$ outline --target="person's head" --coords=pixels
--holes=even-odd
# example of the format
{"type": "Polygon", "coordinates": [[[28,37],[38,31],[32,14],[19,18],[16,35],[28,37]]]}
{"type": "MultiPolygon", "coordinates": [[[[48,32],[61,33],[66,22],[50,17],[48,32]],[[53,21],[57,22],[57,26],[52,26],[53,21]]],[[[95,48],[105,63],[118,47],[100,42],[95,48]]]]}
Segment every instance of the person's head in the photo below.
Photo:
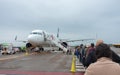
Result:
{"type": "Polygon", "coordinates": [[[80,46],[83,46],[83,44],[80,44],[80,46]]]}
{"type": "Polygon", "coordinates": [[[99,39],[98,41],[97,39],[96,46],[97,46],[105,41],[101,40],[103,39],[99,39]]]}
{"type": "Polygon", "coordinates": [[[91,43],[91,47],[94,47],[94,43],[91,43]]]}
{"type": "Polygon", "coordinates": [[[112,58],[110,57],[112,57],[112,53],[109,46],[106,44],[102,43],[97,46],[96,47],[96,58],[98,59],[102,57],[112,58]]]}
{"type": "Polygon", "coordinates": [[[83,46],[83,44],[80,44],[80,48],[84,47],[83,46]]]}

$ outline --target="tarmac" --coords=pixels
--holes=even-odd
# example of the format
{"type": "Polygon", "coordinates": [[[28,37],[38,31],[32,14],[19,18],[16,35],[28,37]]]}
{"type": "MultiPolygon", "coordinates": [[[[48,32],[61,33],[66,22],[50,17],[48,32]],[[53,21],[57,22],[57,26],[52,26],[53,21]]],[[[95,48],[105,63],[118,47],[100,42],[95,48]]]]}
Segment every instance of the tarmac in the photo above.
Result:
{"type": "MultiPolygon", "coordinates": [[[[26,55],[26,53],[18,53],[14,55],[0,55],[0,75],[84,75],[85,69],[83,66],[75,56],[75,60],[76,58],[75,63],[75,72],[71,72],[71,67],[73,56],[74,55],[67,55],[62,52],[58,51],[58,52],[56,51],[54,52],[48,52],[34,53],[30,53],[26,55]]],[[[120,54],[120,48],[116,48],[112,47],[111,49],[117,53],[119,56],[120,54]]]]}
{"type": "Polygon", "coordinates": [[[43,52],[41,53],[31,53],[27,55],[24,53],[20,53],[13,55],[4,55],[0,56],[0,75],[83,75],[83,73],[77,72],[74,73],[70,72],[72,61],[72,57],[74,56],[70,55],[63,54],[63,52],[51,52],[53,53],[47,52],[43,52]]]}

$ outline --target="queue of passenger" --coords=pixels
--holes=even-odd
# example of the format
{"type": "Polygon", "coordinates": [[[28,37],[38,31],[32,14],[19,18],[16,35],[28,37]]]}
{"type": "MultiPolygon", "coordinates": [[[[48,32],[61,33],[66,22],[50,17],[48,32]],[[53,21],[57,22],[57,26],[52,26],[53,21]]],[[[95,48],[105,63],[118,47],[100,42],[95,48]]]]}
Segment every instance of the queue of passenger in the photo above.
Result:
{"type": "MultiPolygon", "coordinates": [[[[77,47],[76,51],[75,51],[75,53],[80,60],[80,61],[84,65],[84,67],[86,67],[86,72],[85,75],[104,75],[104,73],[101,73],[101,72],[104,72],[104,70],[101,71],[100,74],[98,74],[96,73],[98,70],[97,71],[95,70],[96,72],[94,73],[94,70],[93,71],[91,71],[91,68],[88,67],[92,67],[90,65],[92,65],[94,63],[95,65],[94,66],[97,66],[97,64],[99,64],[99,63],[96,62],[102,61],[103,63],[100,63],[100,64],[103,64],[103,65],[100,66],[100,65],[98,65],[99,67],[102,67],[99,69],[104,68],[105,65],[104,65],[104,63],[107,63],[107,62],[104,62],[104,58],[103,57],[105,57],[105,59],[107,58],[107,59],[111,59],[111,60],[105,60],[105,61],[108,61],[111,62],[115,64],[116,63],[117,66],[118,66],[117,69],[119,69],[118,71],[120,72],[120,57],[113,50],[110,49],[110,47],[107,44],[104,44],[103,40],[99,40],[96,42],[96,45],[94,45],[92,42],[91,45],[88,46],[83,46],[83,44],[80,45],[80,47],[77,47]],[[112,53],[108,55],[108,53],[112,53]],[[108,56],[106,56],[107,54],[108,56]],[[92,74],[91,72],[93,72],[92,74]],[[99,55],[100,55],[100,58],[99,55]],[[103,58],[103,61],[102,58],[103,58]],[[118,65],[117,64],[118,63],[118,65]],[[105,50],[106,50],[106,51],[105,50]],[[77,53],[76,53],[77,52],[77,53]],[[101,59],[101,60],[100,60],[101,59]],[[95,63],[96,63],[96,64],[95,63]],[[90,70],[89,69],[90,69],[90,70]],[[91,71],[91,72],[90,72],[91,71]],[[89,73],[90,72],[90,73],[89,73]]],[[[115,71],[116,72],[114,75],[118,75],[118,72],[115,71]],[[117,74],[116,73],[117,73],[117,74]]],[[[109,71],[113,72],[114,71],[108,70],[108,73],[109,73],[109,71]]],[[[97,69],[98,67],[94,69],[97,69]]],[[[110,63],[112,65],[112,64],[110,63]]],[[[92,66],[94,68],[94,67],[92,66]]],[[[112,66],[111,67],[112,68],[112,66]]],[[[114,66],[113,67],[114,68],[114,66]]],[[[107,74],[105,73],[105,74],[107,74]]],[[[108,63],[109,64],[109,63],[108,63]]],[[[109,65],[110,66],[110,65],[109,65]]],[[[120,74],[120,73],[119,74],[120,74]]],[[[109,75],[109,74],[108,74],[109,75]]],[[[112,74],[111,75],[112,75],[112,74]]]]}
{"type": "Polygon", "coordinates": [[[90,45],[84,46],[82,43],[81,45],[76,47],[75,52],[76,53],[74,53],[82,64],[86,67],[88,67],[90,63],[92,63],[96,61],[94,58],[95,57],[94,54],[95,56],[94,52],[95,54],[94,50],[95,52],[94,44],[92,42],[90,47],[90,45]]]}
{"type": "Polygon", "coordinates": [[[115,62],[111,59],[114,59],[111,57],[113,57],[112,55],[112,51],[108,45],[103,43],[99,44],[97,47],[96,45],[95,53],[96,59],[97,61],[89,65],[87,69],[86,70],[84,75],[120,75],[120,64],[115,62]]]}

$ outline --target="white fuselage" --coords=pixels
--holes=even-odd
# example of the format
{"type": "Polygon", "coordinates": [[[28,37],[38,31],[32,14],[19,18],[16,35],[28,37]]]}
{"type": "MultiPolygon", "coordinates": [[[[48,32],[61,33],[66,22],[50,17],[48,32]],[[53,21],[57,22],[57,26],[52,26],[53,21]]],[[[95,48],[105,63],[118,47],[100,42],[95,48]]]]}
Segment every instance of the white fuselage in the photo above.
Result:
{"type": "Polygon", "coordinates": [[[37,47],[47,46],[54,45],[59,47],[65,51],[67,51],[67,49],[63,46],[61,44],[59,39],[53,35],[46,32],[42,30],[35,30],[31,32],[31,33],[28,37],[28,41],[31,45],[32,43],[32,46],[37,47]]]}
{"type": "Polygon", "coordinates": [[[54,44],[49,40],[47,39],[50,35],[51,37],[51,35],[41,30],[36,30],[32,31],[32,32],[28,37],[28,42],[32,44],[32,45],[36,47],[37,46],[41,46],[50,44],[54,44]]]}

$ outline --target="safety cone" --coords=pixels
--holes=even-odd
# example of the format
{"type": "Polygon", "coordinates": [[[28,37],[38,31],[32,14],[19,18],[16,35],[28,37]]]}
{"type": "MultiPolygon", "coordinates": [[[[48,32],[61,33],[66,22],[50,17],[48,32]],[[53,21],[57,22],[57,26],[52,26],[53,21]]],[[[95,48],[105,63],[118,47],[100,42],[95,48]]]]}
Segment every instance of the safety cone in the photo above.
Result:
{"type": "Polygon", "coordinates": [[[25,55],[29,55],[29,51],[27,47],[25,55]]]}
{"type": "Polygon", "coordinates": [[[70,72],[71,71],[72,72],[76,72],[75,61],[75,57],[73,56],[71,68],[70,72]]]}
{"type": "Polygon", "coordinates": [[[28,52],[26,52],[25,55],[28,55],[28,52]]]}

